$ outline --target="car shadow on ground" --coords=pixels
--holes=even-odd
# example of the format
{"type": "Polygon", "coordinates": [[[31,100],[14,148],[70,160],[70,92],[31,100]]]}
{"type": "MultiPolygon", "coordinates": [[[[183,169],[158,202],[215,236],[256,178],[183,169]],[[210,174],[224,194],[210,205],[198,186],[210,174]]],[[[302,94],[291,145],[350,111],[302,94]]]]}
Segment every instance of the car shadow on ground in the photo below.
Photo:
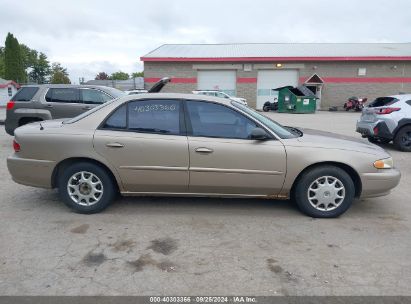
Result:
{"type": "MultiPolygon", "coordinates": [[[[255,198],[220,198],[198,197],[142,196],[135,196],[129,197],[120,196],[101,214],[120,215],[153,215],[157,214],[162,215],[182,215],[187,214],[208,215],[213,216],[218,215],[280,217],[295,217],[304,216],[299,210],[295,202],[291,200],[257,199],[255,198]]],[[[57,189],[53,191],[41,189],[37,193],[38,199],[34,200],[40,204],[36,206],[32,205],[24,210],[31,210],[39,208],[43,208],[52,213],[60,213],[71,212],[60,199],[57,189]]],[[[356,199],[346,214],[356,217],[367,217],[367,214],[383,214],[387,212],[384,204],[378,204],[377,199],[370,198],[363,200],[356,199]]]]}

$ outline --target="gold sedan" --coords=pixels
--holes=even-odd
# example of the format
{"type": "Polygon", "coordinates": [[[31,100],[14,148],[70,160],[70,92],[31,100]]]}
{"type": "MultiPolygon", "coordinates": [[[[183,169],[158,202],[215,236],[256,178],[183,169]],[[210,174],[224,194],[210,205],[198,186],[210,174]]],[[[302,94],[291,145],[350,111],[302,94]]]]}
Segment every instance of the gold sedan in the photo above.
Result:
{"type": "Polygon", "coordinates": [[[121,97],[71,119],[46,121],[29,124],[16,129],[14,143],[15,153],[8,158],[8,168],[13,180],[20,184],[48,188],[58,188],[62,199],[70,208],[80,213],[96,213],[106,208],[119,192],[123,195],[254,197],[277,199],[293,198],[303,213],[313,217],[336,217],[345,212],[351,205],[355,197],[368,197],[385,195],[400,182],[400,173],[394,166],[390,155],[378,146],[338,135],[325,132],[284,127],[242,104],[230,100],[198,95],[156,93],[121,97]]]}

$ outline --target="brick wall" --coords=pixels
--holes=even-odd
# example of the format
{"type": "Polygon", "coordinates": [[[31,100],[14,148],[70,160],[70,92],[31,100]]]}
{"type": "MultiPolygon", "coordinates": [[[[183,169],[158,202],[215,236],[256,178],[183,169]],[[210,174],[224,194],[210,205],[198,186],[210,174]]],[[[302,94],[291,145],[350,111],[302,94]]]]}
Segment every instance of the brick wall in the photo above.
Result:
{"type": "MultiPolygon", "coordinates": [[[[380,62],[310,62],[300,63],[299,73],[299,77],[308,77],[315,73],[324,78],[330,77],[339,78],[386,78],[411,77],[411,62],[385,61],[380,62]],[[358,68],[366,68],[366,76],[358,76],[358,68]]],[[[371,99],[381,96],[396,94],[403,92],[411,93],[411,83],[325,83],[323,87],[322,96],[322,108],[327,110],[329,106],[342,106],[346,99],[351,96],[367,97],[371,99]]],[[[197,70],[193,69],[193,63],[175,62],[144,62],[144,68],[145,78],[159,78],[167,76],[181,78],[197,78],[197,70]]],[[[251,82],[237,83],[237,96],[246,98],[250,106],[255,107],[256,103],[257,82],[251,82]]],[[[197,83],[170,83],[165,87],[164,92],[174,92],[189,93],[193,90],[197,89],[197,83]]],[[[257,78],[257,69],[247,72],[242,69],[237,69],[237,78],[257,78]]],[[[146,88],[151,87],[153,83],[145,83],[146,88]]],[[[217,65],[220,63],[213,63],[217,65]]]]}

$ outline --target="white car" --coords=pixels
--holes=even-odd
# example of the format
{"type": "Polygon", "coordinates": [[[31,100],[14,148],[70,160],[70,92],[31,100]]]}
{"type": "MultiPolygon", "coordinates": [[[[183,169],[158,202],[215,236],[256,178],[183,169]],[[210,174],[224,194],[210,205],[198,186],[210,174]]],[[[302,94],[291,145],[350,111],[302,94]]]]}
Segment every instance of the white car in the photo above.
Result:
{"type": "Polygon", "coordinates": [[[379,97],[364,108],[360,120],[357,122],[356,131],[362,134],[363,137],[367,137],[370,142],[376,143],[380,142],[385,143],[393,142],[396,148],[402,151],[411,152],[411,94],[406,94],[402,95],[396,95],[385,97],[379,97]]]}
{"type": "Polygon", "coordinates": [[[136,89],[134,90],[125,91],[123,92],[127,95],[131,95],[138,94],[148,93],[148,90],[142,89],[136,89]]]}
{"type": "Polygon", "coordinates": [[[227,94],[223,92],[215,90],[195,90],[197,91],[192,91],[193,94],[195,94],[211,96],[229,99],[236,101],[248,106],[247,101],[245,98],[234,97],[227,94]]]}

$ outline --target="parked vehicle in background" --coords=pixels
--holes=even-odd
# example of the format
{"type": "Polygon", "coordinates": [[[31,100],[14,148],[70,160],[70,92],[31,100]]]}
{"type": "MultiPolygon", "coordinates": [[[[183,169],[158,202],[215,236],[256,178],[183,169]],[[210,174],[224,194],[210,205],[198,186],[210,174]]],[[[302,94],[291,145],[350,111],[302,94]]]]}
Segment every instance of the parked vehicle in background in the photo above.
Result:
{"type": "Polygon", "coordinates": [[[134,95],[139,94],[148,93],[148,90],[142,89],[134,89],[136,90],[131,90],[125,91],[123,92],[127,95],[134,95]]]}
{"type": "Polygon", "coordinates": [[[370,142],[377,143],[388,143],[392,141],[397,149],[402,151],[411,152],[411,94],[405,94],[378,98],[369,104],[363,109],[361,117],[356,126],[356,131],[362,134],[363,137],[367,137],[370,142]]]}
{"type": "Polygon", "coordinates": [[[194,94],[196,94],[209,96],[222,98],[229,99],[239,102],[245,105],[248,105],[247,101],[245,98],[241,98],[228,95],[229,94],[216,90],[196,90],[191,92],[194,94]]]}
{"type": "Polygon", "coordinates": [[[126,96],[106,103],[75,118],[34,123],[16,129],[13,145],[15,153],[7,159],[8,168],[15,182],[36,187],[58,188],[62,199],[70,208],[80,213],[93,213],[101,211],[111,203],[119,192],[125,195],[144,195],[242,197],[252,197],[270,199],[294,199],[302,212],[312,217],[337,217],[349,208],[356,197],[364,198],[385,195],[400,182],[400,173],[394,166],[392,157],[380,147],[352,138],[326,132],[285,127],[242,104],[233,100],[193,94],[160,94],[126,96]]]}
{"type": "Polygon", "coordinates": [[[263,110],[264,112],[273,111],[277,111],[278,109],[278,98],[274,98],[273,102],[268,102],[270,101],[265,102],[263,106],[263,110]]]}
{"type": "Polygon", "coordinates": [[[364,108],[364,104],[367,102],[367,98],[350,97],[344,104],[344,108],[346,111],[353,110],[358,112],[362,110],[364,108]]]}
{"type": "Polygon", "coordinates": [[[70,118],[78,115],[108,101],[125,95],[124,92],[114,88],[102,86],[82,85],[70,85],[62,84],[60,85],[48,84],[42,85],[33,85],[23,86],[11,99],[7,104],[6,111],[5,129],[8,134],[13,135],[16,128],[31,122],[63,118],[70,118]]]}

